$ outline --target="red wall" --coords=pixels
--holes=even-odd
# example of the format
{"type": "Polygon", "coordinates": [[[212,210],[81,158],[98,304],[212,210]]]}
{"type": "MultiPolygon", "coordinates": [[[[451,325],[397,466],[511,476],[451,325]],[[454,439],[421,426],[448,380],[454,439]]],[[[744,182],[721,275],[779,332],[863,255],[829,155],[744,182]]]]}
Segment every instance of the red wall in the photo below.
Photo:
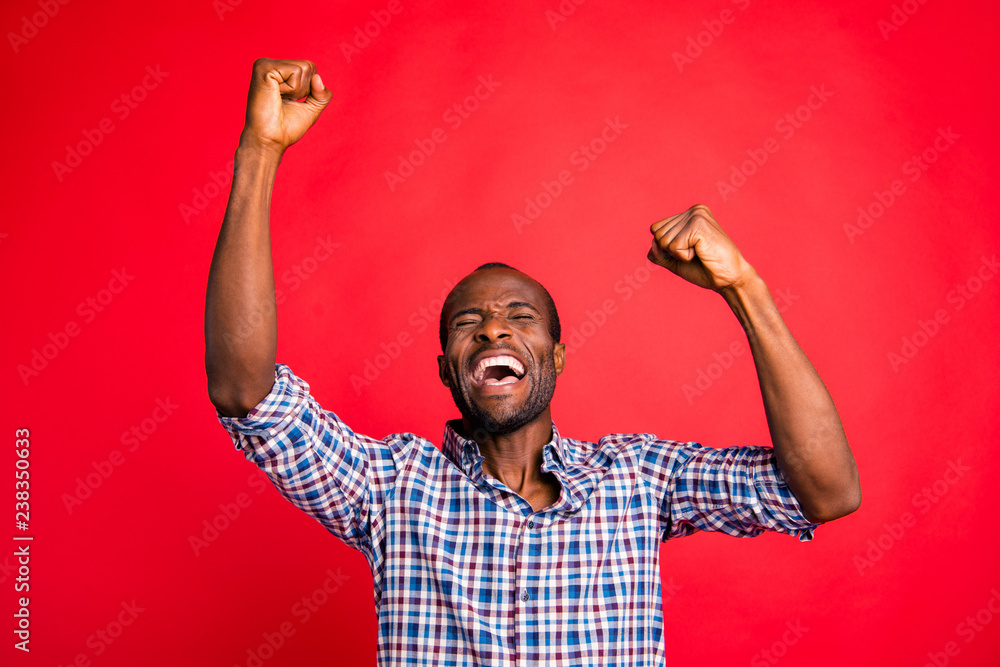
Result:
{"type": "Polygon", "coordinates": [[[335,96],[316,126],[285,155],[274,194],[272,236],[281,301],[279,359],[311,383],[315,397],[359,431],[378,436],[405,429],[437,440],[455,409],[435,373],[437,303],[449,284],[486,260],[507,261],[540,279],[556,297],[572,351],[552,408],[563,433],[590,439],[612,431],[642,431],[719,446],[769,442],[754,371],[738,324],[723,301],[646,262],[651,222],[705,202],[786,307],[785,317],[837,401],[861,471],[865,502],[858,513],[819,529],[812,544],[773,534],[748,541],[704,534],[664,545],[665,613],[672,665],[987,665],[1000,656],[1000,581],[995,503],[998,303],[996,9],[988,2],[633,2],[401,3],[363,2],[277,4],[256,0],[150,3],[13,0],[2,5],[4,192],[0,247],[5,293],[1,481],[6,523],[0,578],[3,665],[249,665],[269,634],[292,628],[265,665],[374,664],[376,625],[366,562],[277,495],[231,445],[207,398],[203,361],[203,307],[208,266],[225,206],[252,62],[257,56],[312,59],[335,96]],[[30,655],[13,649],[18,599],[14,535],[30,535],[30,655]],[[13,524],[16,428],[30,428],[30,526],[22,533],[13,524]],[[432,154],[391,188],[385,175],[441,128],[432,154]],[[566,184],[529,224],[512,220],[563,173],[566,184]],[[409,342],[368,385],[353,381],[402,335],[409,342]],[[344,49],[373,19],[390,19],[363,48],[344,49]],[[323,587],[336,592],[310,610],[300,602],[323,587]]]}

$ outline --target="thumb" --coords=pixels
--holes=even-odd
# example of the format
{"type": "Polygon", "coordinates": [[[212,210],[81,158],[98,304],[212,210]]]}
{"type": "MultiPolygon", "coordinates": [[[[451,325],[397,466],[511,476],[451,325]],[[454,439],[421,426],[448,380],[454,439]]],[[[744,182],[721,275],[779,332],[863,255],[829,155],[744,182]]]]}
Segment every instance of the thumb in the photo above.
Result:
{"type": "Polygon", "coordinates": [[[670,270],[674,271],[674,267],[680,260],[664,252],[655,239],[654,239],[647,254],[647,258],[652,262],[670,270]]]}
{"type": "Polygon", "coordinates": [[[304,103],[313,113],[315,117],[319,115],[332,98],[332,91],[326,88],[319,74],[315,73],[310,81],[310,91],[304,103]]]}

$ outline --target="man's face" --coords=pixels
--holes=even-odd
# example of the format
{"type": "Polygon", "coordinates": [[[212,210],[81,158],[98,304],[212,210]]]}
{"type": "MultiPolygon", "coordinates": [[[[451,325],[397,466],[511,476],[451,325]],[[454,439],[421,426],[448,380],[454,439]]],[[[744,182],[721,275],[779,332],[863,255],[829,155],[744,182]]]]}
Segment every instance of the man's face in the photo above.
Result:
{"type": "Polygon", "coordinates": [[[449,387],[457,406],[466,420],[492,434],[506,434],[517,430],[546,412],[554,392],[556,377],[562,372],[565,358],[565,345],[553,341],[549,333],[549,314],[543,289],[531,278],[515,270],[497,268],[478,271],[468,276],[455,287],[444,305],[448,334],[444,354],[438,357],[441,381],[449,387]]]}

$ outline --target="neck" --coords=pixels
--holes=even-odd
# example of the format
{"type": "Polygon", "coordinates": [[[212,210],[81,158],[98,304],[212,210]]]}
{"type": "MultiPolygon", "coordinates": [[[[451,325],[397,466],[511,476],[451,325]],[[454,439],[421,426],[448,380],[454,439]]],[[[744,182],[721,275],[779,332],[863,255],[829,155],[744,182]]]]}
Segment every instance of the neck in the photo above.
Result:
{"type": "Polygon", "coordinates": [[[506,434],[491,434],[480,424],[466,419],[462,420],[464,434],[477,442],[484,459],[484,470],[516,492],[523,488],[537,483],[548,477],[541,472],[543,457],[542,453],[544,446],[552,439],[552,423],[550,410],[547,406],[536,418],[516,431],[506,434]]]}

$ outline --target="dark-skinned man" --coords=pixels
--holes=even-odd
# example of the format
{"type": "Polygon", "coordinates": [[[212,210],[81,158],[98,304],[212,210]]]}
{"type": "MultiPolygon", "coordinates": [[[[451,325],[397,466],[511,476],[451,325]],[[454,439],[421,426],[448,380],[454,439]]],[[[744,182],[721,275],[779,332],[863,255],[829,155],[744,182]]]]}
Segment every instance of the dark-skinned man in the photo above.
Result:
{"type": "Polygon", "coordinates": [[[332,96],[309,61],[260,59],[254,63],[245,126],[238,145],[231,195],[211,265],[206,302],[206,365],[209,395],[221,422],[245,457],[263,469],[282,494],[367,558],[373,575],[380,665],[662,665],[670,645],[663,632],[658,554],[660,542],[705,529],[750,537],[771,530],[810,540],[817,525],[856,511],[861,497],[858,472],[829,392],[785,325],[765,284],[703,205],[654,223],[648,258],[692,283],[721,294],[742,324],[753,353],[773,447],[712,448],[660,439],[650,434],[612,434],[595,443],[564,437],[552,422],[549,404],[566,360],[555,305],[540,283],[507,265],[490,263],[472,272],[454,288],[443,305],[439,373],[462,416],[446,425],[441,449],[409,432],[378,439],[356,433],[309,395],[309,385],[276,360],[276,306],[269,236],[269,202],[282,154],[315,122],[332,96]],[[236,336],[250,313],[264,316],[262,325],[236,336]]]}

